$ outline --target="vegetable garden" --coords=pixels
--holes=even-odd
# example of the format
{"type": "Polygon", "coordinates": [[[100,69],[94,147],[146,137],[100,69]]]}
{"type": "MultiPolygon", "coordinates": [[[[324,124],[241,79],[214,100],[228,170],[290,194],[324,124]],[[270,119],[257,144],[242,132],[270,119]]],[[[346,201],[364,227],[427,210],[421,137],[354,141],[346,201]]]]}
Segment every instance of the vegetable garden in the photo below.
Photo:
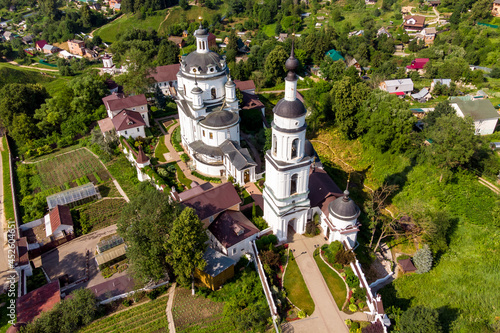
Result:
{"type": "Polygon", "coordinates": [[[80,208],[74,210],[72,215],[77,233],[85,234],[96,230],[101,229],[116,223],[126,203],[124,199],[107,199],[87,204],[79,207],[80,208]]]}

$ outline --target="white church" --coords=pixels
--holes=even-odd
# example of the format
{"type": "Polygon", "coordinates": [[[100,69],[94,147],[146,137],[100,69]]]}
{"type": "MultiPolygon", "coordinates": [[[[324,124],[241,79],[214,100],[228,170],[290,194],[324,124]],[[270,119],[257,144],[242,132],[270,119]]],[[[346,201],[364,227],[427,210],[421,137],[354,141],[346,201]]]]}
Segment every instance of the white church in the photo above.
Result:
{"type": "Polygon", "coordinates": [[[229,76],[229,71],[224,57],[210,50],[208,44],[208,31],[201,26],[195,32],[197,50],[181,58],[181,63],[177,78],[177,102],[182,143],[187,150],[193,161],[193,166],[201,173],[206,175],[227,178],[231,176],[241,185],[247,182],[256,182],[255,170],[256,165],[246,148],[240,148],[240,111],[239,104],[236,94],[236,86],[229,76]]]}
{"type": "Polygon", "coordinates": [[[299,65],[298,61],[294,56],[293,45],[292,52],[285,64],[288,73],[285,79],[285,97],[277,103],[273,110],[274,114],[272,125],[272,149],[266,152],[266,181],[263,194],[264,204],[264,218],[273,229],[273,233],[278,237],[279,241],[286,241],[289,227],[299,234],[305,233],[307,221],[313,219],[315,214],[319,214],[322,230],[329,242],[337,240],[346,243],[351,247],[355,246],[357,233],[360,225],[357,219],[360,213],[360,209],[349,196],[348,190],[341,194],[337,186],[322,168],[315,165],[315,154],[312,145],[306,138],[306,110],[303,104],[297,97],[297,77],[295,72],[299,65]]]}

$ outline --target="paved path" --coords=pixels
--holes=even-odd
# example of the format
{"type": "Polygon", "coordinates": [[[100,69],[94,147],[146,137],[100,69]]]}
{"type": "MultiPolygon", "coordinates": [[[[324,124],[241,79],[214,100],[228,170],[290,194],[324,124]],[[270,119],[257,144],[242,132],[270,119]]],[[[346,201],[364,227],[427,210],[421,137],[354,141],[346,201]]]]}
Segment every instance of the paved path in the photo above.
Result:
{"type": "Polygon", "coordinates": [[[262,193],[261,192],[255,184],[251,182],[247,182],[244,187],[251,196],[255,203],[264,211],[264,206],[262,193]]]}
{"type": "Polygon", "coordinates": [[[168,295],[169,298],[167,303],[166,312],[168,323],[169,333],[176,333],[175,325],[172,312],[173,303],[175,295],[176,282],[175,284],[174,282],[170,289],[168,295]]]}
{"type": "MultiPolygon", "coordinates": [[[[4,211],[4,196],[3,192],[4,188],[3,183],[3,176],[0,180],[0,203],[1,201],[0,210],[0,287],[5,285],[7,282],[7,277],[10,276],[9,271],[11,271],[8,264],[7,259],[8,247],[5,246],[7,241],[6,236],[7,222],[5,218],[4,211]]],[[[3,175],[3,162],[0,157],[0,174],[3,175]]],[[[0,150],[4,150],[1,138],[0,136],[0,150]]],[[[10,188],[5,188],[5,191],[10,191],[10,188]]]]}
{"type": "Polygon", "coordinates": [[[343,320],[341,314],[330,292],[322,275],[313,258],[313,253],[315,248],[325,243],[324,238],[320,236],[310,238],[297,234],[293,234],[289,244],[290,249],[294,252],[295,258],[307,286],[315,304],[315,310],[310,317],[297,321],[291,323],[295,333],[307,333],[312,332],[316,333],[339,332],[348,332],[348,329],[343,320]]]}

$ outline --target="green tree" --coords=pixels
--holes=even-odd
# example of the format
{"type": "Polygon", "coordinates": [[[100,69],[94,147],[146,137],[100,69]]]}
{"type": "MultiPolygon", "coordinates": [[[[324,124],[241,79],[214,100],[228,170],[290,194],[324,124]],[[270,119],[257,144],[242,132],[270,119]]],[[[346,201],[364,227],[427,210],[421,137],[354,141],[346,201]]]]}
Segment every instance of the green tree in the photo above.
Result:
{"type": "Polygon", "coordinates": [[[134,48],[128,50],[125,54],[124,60],[121,64],[127,67],[127,72],[116,77],[116,81],[123,86],[126,92],[136,94],[141,94],[147,92],[152,84],[155,82],[151,75],[154,71],[153,67],[153,63],[150,57],[139,49],[134,48]]]}
{"type": "Polygon", "coordinates": [[[233,29],[228,37],[228,43],[226,47],[226,53],[227,61],[230,62],[236,61],[235,60],[238,50],[238,37],[237,37],[234,29],[233,29]]]}
{"type": "Polygon", "coordinates": [[[117,224],[118,232],[124,239],[128,245],[127,252],[127,257],[131,264],[131,269],[135,278],[145,283],[152,281],[159,281],[165,277],[169,267],[166,261],[167,252],[164,245],[168,238],[173,222],[179,214],[179,209],[176,204],[172,203],[167,195],[145,184],[141,186],[141,193],[132,198],[129,204],[126,205],[117,224]]]}
{"type": "Polygon", "coordinates": [[[320,68],[322,76],[324,79],[329,80],[336,81],[340,80],[343,76],[346,69],[346,66],[344,62],[340,60],[338,61],[333,61],[329,56],[325,56],[324,61],[320,64],[320,68]]]}
{"type": "Polygon", "coordinates": [[[428,308],[421,306],[417,306],[412,308],[411,308],[402,314],[400,318],[400,324],[401,332],[410,333],[419,333],[423,332],[430,333],[441,333],[442,329],[439,320],[439,315],[437,310],[428,308]]]}
{"type": "Polygon", "coordinates": [[[196,268],[203,270],[206,264],[203,255],[207,246],[208,237],[205,231],[203,221],[202,223],[193,208],[186,207],[174,222],[170,233],[165,244],[165,248],[167,252],[166,261],[171,265],[179,283],[185,286],[191,279],[192,285],[192,292],[194,296],[194,273],[196,268]]]}
{"type": "Polygon", "coordinates": [[[166,39],[160,43],[158,54],[156,58],[156,66],[160,66],[178,63],[179,59],[180,50],[178,46],[173,42],[166,39]]]}
{"type": "Polygon", "coordinates": [[[9,129],[11,128],[15,115],[24,114],[29,118],[33,116],[36,110],[43,104],[46,99],[50,97],[45,88],[38,84],[19,84],[7,84],[0,89],[0,119],[3,125],[9,129]]]}
{"type": "Polygon", "coordinates": [[[471,9],[470,13],[473,20],[485,19],[489,19],[491,16],[491,9],[492,5],[491,1],[487,0],[479,0],[475,2],[474,3],[471,9]]]}
{"type": "Polygon", "coordinates": [[[278,78],[283,79],[286,74],[285,63],[289,56],[282,46],[278,45],[274,50],[269,53],[266,59],[265,64],[265,72],[271,82],[275,83],[278,78]]]}
{"type": "Polygon", "coordinates": [[[432,267],[432,262],[433,260],[432,253],[429,246],[425,244],[422,249],[417,250],[413,258],[413,262],[414,262],[416,269],[417,267],[416,273],[419,274],[425,273],[430,271],[432,267]]]}

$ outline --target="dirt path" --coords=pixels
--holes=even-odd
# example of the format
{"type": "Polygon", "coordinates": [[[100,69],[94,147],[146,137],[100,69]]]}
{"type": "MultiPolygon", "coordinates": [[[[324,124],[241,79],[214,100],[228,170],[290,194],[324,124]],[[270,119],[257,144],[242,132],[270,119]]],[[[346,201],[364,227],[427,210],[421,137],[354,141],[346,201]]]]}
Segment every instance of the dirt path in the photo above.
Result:
{"type": "Polygon", "coordinates": [[[157,30],[158,34],[160,31],[160,29],[164,22],[166,22],[166,21],[168,18],[170,14],[170,10],[169,10],[165,18],[160,24],[158,28],[158,32],[157,30]]]}
{"type": "Polygon", "coordinates": [[[168,293],[168,295],[169,299],[167,303],[166,312],[169,328],[169,333],[176,333],[175,325],[172,312],[173,303],[175,295],[175,293],[176,283],[173,283],[168,293]]]}
{"type": "Polygon", "coordinates": [[[27,68],[34,69],[43,71],[58,72],[60,71],[57,69],[52,69],[40,68],[33,66],[29,66],[21,65],[14,61],[10,60],[9,60],[6,58],[4,58],[8,63],[18,67],[25,68],[27,68]]]}
{"type": "Polygon", "coordinates": [[[491,190],[495,193],[499,195],[500,195],[500,189],[485,179],[481,177],[478,177],[478,180],[481,185],[485,186],[491,190]]]}

